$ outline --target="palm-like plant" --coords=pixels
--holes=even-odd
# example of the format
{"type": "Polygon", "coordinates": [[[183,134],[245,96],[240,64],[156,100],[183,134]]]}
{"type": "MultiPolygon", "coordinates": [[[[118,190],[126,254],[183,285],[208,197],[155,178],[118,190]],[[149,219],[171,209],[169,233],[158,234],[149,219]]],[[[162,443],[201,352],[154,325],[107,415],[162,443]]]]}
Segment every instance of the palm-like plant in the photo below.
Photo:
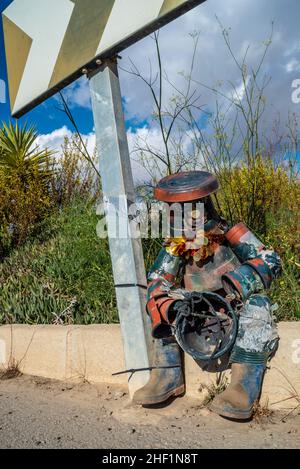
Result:
{"type": "Polygon", "coordinates": [[[34,171],[39,173],[41,177],[46,179],[50,176],[51,172],[50,168],[54,152],[46,149],[40,149],[36,142],[38,135],[33,125],[29,127],[25,124],[22,128],[18,123],[15,124],[11,123],[9,124],[4,124],[0,130],[0,170],[2,170],[8,174],[15,171],[34,171]]]}

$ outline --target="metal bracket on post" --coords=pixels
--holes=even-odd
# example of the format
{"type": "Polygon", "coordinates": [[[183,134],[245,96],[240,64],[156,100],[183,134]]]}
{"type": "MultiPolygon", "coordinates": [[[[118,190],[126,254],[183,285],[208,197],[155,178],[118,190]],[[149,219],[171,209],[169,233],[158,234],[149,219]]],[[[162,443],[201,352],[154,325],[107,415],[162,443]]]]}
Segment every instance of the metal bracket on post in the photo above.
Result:
{"type": "MultiPolygon", "coordinates": [[[[114,208],[122,196],[128,206],[135,201],[135,196],[133,179],[122,105],[122,99],[118,74],[117,59],[105,60],[98,71],[89,76],[90,87],[98,151],[100,156],[100,171],[102,182],[103,199],[108,202],[107,225],[110,233],[110,207],[114,208]]],[[[129,369],[137,369],[149,367],[148,353],[151,349],[151,343],[149,320],[145,312],[146,296],[146,290],[142,287],[147,285],[141,240],[130,237],[125,238],[109,236],[109,241],[120,322],[121,326],[125,358],[125,366],[129,369]]],[[[141,371],[133,374],[129,382],[129,391],[131,396],[149,380],[149,371],[141,371]]],[[[126,214],[126,224],[130,234],[130,223],[126,214]]],[[[118,206],[113,212],[119,214],[118,206]]]]}

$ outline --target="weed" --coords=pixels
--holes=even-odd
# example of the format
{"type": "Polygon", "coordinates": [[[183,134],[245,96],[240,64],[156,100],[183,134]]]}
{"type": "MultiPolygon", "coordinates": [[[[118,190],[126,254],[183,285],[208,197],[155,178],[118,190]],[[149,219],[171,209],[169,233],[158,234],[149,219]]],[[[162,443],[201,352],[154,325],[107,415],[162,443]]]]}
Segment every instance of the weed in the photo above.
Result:
{"type": "Polygon", "coordinates": [[[273,414],[273,412],[269,407],[269,401],[267,398],[264,403],[257,401],[254,406],[253,415],[253,419],[255,423],[260,424],[264,423],[265,420],[270,418],[273,414]]]}
{"type": "Polygon", "coordinates": [[[2,370],[0,370],[0,380],[8,380],[16,378],[22,375],[22,372],[20,371],[19,364],[15,360],[11,360],[7,366],[2,370]]]}
{"type": "Polygon", "coordinates": [[[207,407],[213,400],[217,395],[222,393],[227,388],[228,384],[228,379],[224,372],[219,372],[221,373],[217,373],[217,376],[216,383],[212,383],[211,385],[203,385],[202,390],[206,391],[207,394],[204,401],[202,405],[202,407],[207,407]]]}

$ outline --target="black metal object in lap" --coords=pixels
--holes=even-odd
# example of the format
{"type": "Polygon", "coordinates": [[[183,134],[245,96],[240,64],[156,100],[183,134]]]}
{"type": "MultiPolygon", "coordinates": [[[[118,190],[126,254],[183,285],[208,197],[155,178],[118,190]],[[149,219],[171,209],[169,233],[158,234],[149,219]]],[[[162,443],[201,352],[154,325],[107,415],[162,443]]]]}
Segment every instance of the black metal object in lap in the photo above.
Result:
{"type": "Polygon", "coordinates": [[[174,308],[176,314],[176,318],[173,331],[178,343],[185,352],[191,355],[194,359],[203,361],[216,359],[226,354],[232,347],[236,339],[238,324],[238,319],[236,314],[229,303],[222,297],[216,293],[208,292],[184,292],[184,298],[175,303],[174,308]]]}

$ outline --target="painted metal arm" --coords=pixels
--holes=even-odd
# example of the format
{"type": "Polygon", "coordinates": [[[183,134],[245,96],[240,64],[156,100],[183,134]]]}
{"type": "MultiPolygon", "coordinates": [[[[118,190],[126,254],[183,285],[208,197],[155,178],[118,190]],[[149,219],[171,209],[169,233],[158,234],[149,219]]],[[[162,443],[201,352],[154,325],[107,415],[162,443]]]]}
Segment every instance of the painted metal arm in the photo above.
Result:
{"type": "Polygon", "coordinates": [[[184,262],[182,258],[168,253],[165,248],[162,248],[148,275],[147,310],[152,322],[152,335],[156,338],[168,337],[172,334],[170,324],[172,321],[172,307],[177,300],[169,297],[169,292],[175,285],[179,278],[184,262]]]}
{"type": "Polygon", "coordinates": [[[225,290],[229,293],[234,293],[243,300],[245,300],[254,293],[270,288],[272,281],[281,273],[281,261],[279,255],[272,249],[267,249],[261,241],[243,224],[239,224],[228,232],[226,236],[230,245],[242,264],[241,266],[233,271],[223,275],[222,282],[225,290]]]}

